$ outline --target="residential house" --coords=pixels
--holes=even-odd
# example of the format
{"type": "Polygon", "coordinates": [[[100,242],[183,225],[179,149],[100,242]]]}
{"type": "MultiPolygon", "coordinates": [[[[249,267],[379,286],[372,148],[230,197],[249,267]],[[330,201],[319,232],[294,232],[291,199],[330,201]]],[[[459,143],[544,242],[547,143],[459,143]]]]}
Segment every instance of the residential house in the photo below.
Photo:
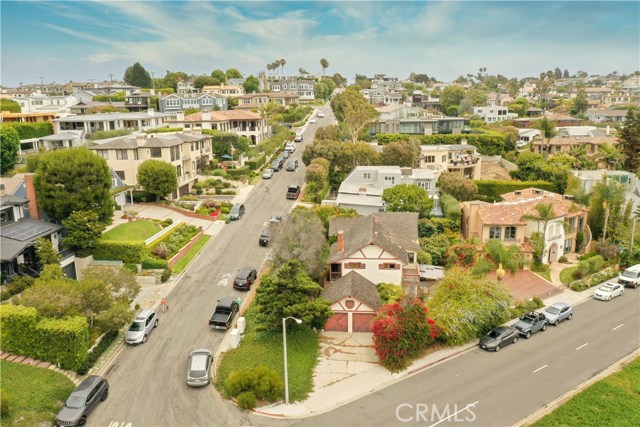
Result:
{"type": "Polygon", "coordinates": [[[439,110],[440,104],[439,97],[431,97],[430,94],[426,94],[421,91],[417,90],[413,92],[411,100],[414,107],[419,107],[425,109],[429,113],[431,113],[439,110]]]}
{"type": "Polygon", "coordinates": [[[228,110],[228,100],[226,96],[218,94],[204,93],[196,93],[194,94],[170,94],[159,99],[160,111],[164,113],[176,113],[188,109],[211,110],[228,110]]]}
{"type": "Polygon", "coordinates": [[[437,176],[444,172],[454,173],[469,179],[480,179],[481,167],[481,159],[476,147],[468,144],[451,144],[449,145],[421,145],[421,152],[418,159],[419,163],[419,168],[424,169],[433,170],[437,176]]]}
{"type": "Polygon", "coordinates": [[[223,96],[236,98],[241,96],[245,94],[244,88],[242,85],[228,84],[229,85],[209,86],[205,86],[202,88],[202,92],[205,93],[223,95],[223,96]]]}
{"type": "Polygon", "coordinates": [[[584,146],[587,154],[597,154],[598,148],[605,144],[614,146],[619,143],[616,137],[611,134],[607,135],[604,130],[599,129],[593,132],[593,136],[587,135],[570,135],[561,131],[560,133],[548,141],[545,139],[539,139],[532,142],[533,151],[542,153],[548,149],[550,154],[569,153],[572,148],[584,146]]]}
{"type": "Polygon", "coordinates": [[[535,128],[536,124],[545,117],[552,122],[556,127],[575,126],[580,126],[585,120],[569,116],[554,114],[546,114],[545,116],[517,118],[513,119],[512,122],[513,126],[520,128],[535,128]]]}
{"type": "Polygon", "coordinates": [[[136,112],[145,111],[150,108],[154,108],[154,105],[151,104],[151,100],[153,95],[148,92],[141,91],[138,91],[125,95],[125,100],[124,107],[131,112],[136,112]]]}
{"type": "Polygon", "coordinates": [[[90,101],[82,101],[69,107],[69,112],[74,115],[81,115],[90,114],[91,112],[101,108],[108,107],[123,109],[125,108],[125,102],[112,102],[90,101]]]}
{"type": "Polygon", "coordinates": [[[227,111],[205,111],[193,113],[185,116],[183,112],[177,112],[175,119],[171,119],[168,123],[171,127],[180,127],[186,129],[210,129],[233,133],[249,138],[252,144],[258,144],[271,135],[271,127],[267,119],[260,116],[260,114],[244,110],[229,110],[227,111]]]}
{"type": "MultiPolygon", "coordinates": [[[[466,132],[468,129],[469,120],[461,117],[408,117],[406,118],[398,118],[380,119],[375,123],[370,124],[367,130],[371,135],[382,134],[401,134],[420,135],[443,134],[460,134],[466,132]]],[[[402,108],[415,109],[415,107],[409,107],[401,105],[402,108]]],[[[396,106],[387,106],[391,108],[396,106]]]]}
{"type": "Polygon", "coordinates": [[[533,128],[526,128],[522,129],[518,129],[518,134],[519,138],[518,146],[523,146],[531,142],[536,138],[541,137],[541,131],[537,129],[533,128]]]}
{"type": "Polygon", "coordinates": [[[358,166],[343,180],[339,188],[335,202],[339,207],[347,209],[352,208],[362,215],[367,215],[379,212],[385,212],[385,207],[381,196],[384,190],[400,184],[412,184],[417,185],[426,190],[429,195],[434,201],[434,207],[432,213],[436,215],[442,215],[439,204],[436,184],[439,172],[428,169],[417,169],[395,166],[358,166]]]}
{"type": "Polygon", "coordinates": [[[519,116],[515,113],[509,113],[508,107],[493,105],[488,106],[479,106],[481,107],[473,106],[473,114],[478,116],[487,123],[493,123],[508,120],[513,120],[519,116]]]}
{"type": "Polygon", "coordinates": [[[199,93],[198,89],[193,86],[193,82],[192,78],[187,80],[181,80],[177,82],[176,89],[176,93],[180,95],[199,93]]]}
{"type": "Polygon", "coordinates": [[[372,83],[370,89],[362,89],[359,91],[366,100],[371,104],[380,106],[384,105],[401,104],[403,99],[402,93],[397,89],[389,89],[394,86],[386,85],[382,85],[379,83],[372,83]]]}
{"type": "Polygon", "coordinates": [[[633,212],[640,206],[640,178],[633,173],[621,170],[573,170],[572,173],[580,182],[583,189],[588,193],[592,191],[594,185],[604,179],[616,181],[625,188],[625,195],[627,202],[631,203],[633,212]]]}
{"type": "Polygon", "coordinates": [[[287,107],[299,104],[300,100],[299,96],[296,94],[285,92],[278,93],[252,93],[243,95],[238,97],[238,105],[233,109],[256,109],[271,102],[287,107]]]}
{"type": "Polygon", "coordinates": [[[17,102],[20,106],[22,114],[41,113],[68,113],[68,107],[76,103],[74,98],[61,95],[46,95],[39,93],[35,93],[31,95],[17,98],[12,98],[12,100],[17,102]]]}
{"type": "Polygon", "coordinates": [[[588,110],[585,114],[587,119],[595,123],[623,123],[626,119],[627,114],[627,110],[612,110],[609,109],[605,110],[588,110]]]}
{"type": "Polygon", "coordinates": [[[273,92],[284,92],[297,94],[301,102],[302,101],[315,100],[315,83],[311,80],[299,79],[287,79],[271,80],[267,81],[268,88],[267,89],[273,92]]]}
{"type": "Polygon", "coordinates": [[[54,112],[26,113],[15,113],[4,111],[0,113],[0,122],[9,122],[32,123],[37,123],[41,122],[52,121],[56,118],[60,117],[60,113],[54,112]]]}
{"type": "MultiPolygon", "coordinates": [[[[333,286],[341,278],[345,277],[351,272],[355,272],[373,284],[386,283],[398,285],[410,292],[416,289],[419,283],[419,271],[417,261],[417,255],[420,248],[418,240],[418,213],[402,212],[390,212],[388,213],[378,213],[367,216],[351,218],[334,218],[329,220],[329,235],[337,237],[336,243],[331,245],[328,259],[329,265],[329,282],[325,284],[325,289],[333,286]]],[[[358,279],[350,278],[352,283],[358,279]]]]}
{"type": "Polygon", "coordinates": [[[583,242],[589,243],[591,239],[589,229],[587,225],[587,209],[575,203],[571,196],[566,196],[534,188],[528,188],[501,195],[504,201],[496,203],[489,203],[478,201],[472,201],[462,202],[462,226],[461,233],[465,239],[478,238],[482,244],[493,239],[499,240],[506,245],[518,245],[523,252],[532,253],[530,238],[533,232],[544,233],[544,221],[525,219],[526,215],[538,215],[535,207],[540,204],[553,204],[554,217],[547,224],[542,262],[547,263],[556,262],[562,255],[580,250],[576,246],[576,240],[579,232],[583,233],[584,237],[583,242]]]}
{"type": "Polygon", "coordinates": [[[332,331],[353,333],[358,332],[372,332],[374,319],[382,304],[376,285],[354,270],[352,270],[325,287],[321,297],[330,301],[333,314],[324,325],[324,331],[332,331]]]}
{"type": "Polygon", "coordinates": [[[149,159],[161,160],[174,166],[178,182],[178,190],[171,195],[176,198],[191,192],[197,179],[197,171],[202,163],[208,163],[211,157],[211,136],[202,134],[182,133],[149,135],[143,133],[135,135],[109,139],[104,142],[95,141],[98,145],[89,148],[106,160],[109,167],[113,169],[124,184],[138,188],[137,174],[139,165],[149,159]]]}
{"type": "Polygon", "coordinates": [[[526,116],[529,117],[538,117],[542,115],[544,113],[542,109],[535,107],[529,107],[526,111],[526,116]]]}
{"type": "Polygon", "coordinates": [[[155,112],[152,108],[147,111],[131,113],[104,113],[73,116],[58,118],[53,120],[55,133],[71,130],[83,130],[89,133],[97,131],[107,131],[120,129],[137,130],[146,130],[153,129],[164,126],[169,118],[175,117],[175,114],[163,113],[155,112]]]}

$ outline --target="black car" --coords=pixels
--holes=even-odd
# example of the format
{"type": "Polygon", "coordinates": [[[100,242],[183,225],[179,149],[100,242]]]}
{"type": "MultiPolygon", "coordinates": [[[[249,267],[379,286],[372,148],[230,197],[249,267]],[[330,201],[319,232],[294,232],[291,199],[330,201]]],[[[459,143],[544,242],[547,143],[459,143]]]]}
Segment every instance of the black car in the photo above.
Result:
{"type": "Polygon", "coordinates": [[[518,341],[519,333],[516,329],[506,326],[501,326],[495,328],[487,334],[481,338],[479,345],[482,348],[488,351],[492,350],[498,352],[500,348],[518,341]]]}
{"type": "Polygon", "coordinates": [[[108,382],[105,378],[95,375],[91,375],[84,380],[68,397],[62,410],[57,414],[55,424],[57,426],[85,426],[89,413],[96,407],[98,403],[107,399],[109,390],[109,386],[108,382]]]}
{"type": "Polygon", "coordinates": [[[271,236],[271,232],[269,228],[263,228],[260,235],[259,240],[259,245],[267,247],[271,236]]]}
{"type": "Polygon", "coordinates": [[[256,269],[249,267],[244,268],[240,269],[234,281],[233,285],[234,289],[243,290],[250,290],[252,285],[255,281],[257,277],[257,273],[256,269]]]}
{"type": "Polygon", "coordinates": [[[234,316],[239,310],[239,304],[236,298],[230,296],[226,296],[221,299],[218,302],[214,312],[209,321],[209,326],[215,329],[228,329],[231,327],[234,316]]]}
{"type": "Polygon", "coordinates": [[[229,218],[232,220],[239,220],[245,212],[245,208],[243,204],[239,203],[236,204],[235,203],[229,213],[229,218]]]}

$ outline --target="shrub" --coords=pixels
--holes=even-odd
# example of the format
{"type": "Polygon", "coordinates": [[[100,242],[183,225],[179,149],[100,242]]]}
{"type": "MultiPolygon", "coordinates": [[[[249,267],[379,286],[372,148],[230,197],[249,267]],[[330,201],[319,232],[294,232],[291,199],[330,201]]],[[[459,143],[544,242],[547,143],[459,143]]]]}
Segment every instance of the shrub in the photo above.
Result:
{"type": "Polygon", "coordinates": [[[147,257],[148,253],[146,246],[144,242],[112,241],[105,241],[97,240],[93,253],[94,259],[99,260],[121,260],[126,263],[140,263],[147,257]]]}
{"type": "Polygon", "coordinates": [[[91,369],[98,359],[107,349],[115,340],[118,336],[118,330],[110,330],[105,334],[97,345],[87,355],[87,357],[81,367],[77,370],[77,374],[84,375],[91,369]]]}
{"type": "Polygon", "coordinates": [[[564,255],[562,255],[558,260],[559,263],[566,263],[568,262],[568,258],[564,255]]]}
{"type": "Polygon", "coordinates": [[[532,187],[549,191],[555,191],[553,184],[546,181],[519,181],[497,180],[476,180],[475,182],[478,188],[478,195],[482,197],[484,201],[501,201],[502,199],[501,195],[507,193],[532,187]]]}
{"type": "Polygon", "coordinates": [[[172,257],[196,235],[198,234],[199,228],[195,226],[183,224],[177,227],[169,234],[163,238],[161,242],[155,245],[152,250],[152,254],[161,245],[166,246],[167,253],[165,258],[168,259],[172,257]]]}
{"type": "Polygon", "coordinates": [[[618,245],[610,242],[598,242],[596,245],[596,252],[606,260],[611,260],[617,257],[619,253],[618,245]]]}
{"type": "Polygon", "coordinates": [[[580,279],[596,272],[602,269],[604,265],[604,261],[603,257],[599,255],[596,255],[579,261],[577,268],[573,274],[574,279],[580,279]]]}
{"type": "Polygon", "coordinates": [[[446,262],[447,266],[459,266],[466,267],[473,266],[476,261],[478,252],[476,246],[472,244],[460,244],[451,246],[447,249],[446,262]]]}
{"type": "Polygon", "coordinates": [[[169,252],[166,246],[163,242],[159,242],[152,251],[152,255],[153,255],[163,260],[165,260],[168,258],[168,254],[169,252]]]}
{"type": "Polygon", "coordinates": [[[397,285],[388,283],[378,283],[377,288],[378,292],[383,304],[393,303],[399,301],[403,298],[404,294],[401,287],[397,285]]]}
{"type": "Polygon", "coordinates": [[[136,203],[142,203],[150,201],[155,201],[156,199],[155,195],[142,191],[133,191],[132,198],[133,196],[133,202],[136,203]]]}
{"type": "Polygon", "coordinates": [[[479,257],[475,265],[472,267],[471,272],[475,277],[482,277],[495,270],[496,270],[496,266],[492,263],[483,257],[479,257]]]}
{"type": "Polygon", "coordinates": [[[167,218],[161,222],[162,227],[165,228],[173,224],[173,220],[171,218],[167,218]]]}
{"type": "Polygon", "coordinates": [[[543,301],[539,297],[535,296],[532,300],[522,301],[517,301],[514,307],[511,308],[511,318],[517,318],[524,314],[538,309],[544,306],[543,301]]]}
{"type": "Polygon", "coordinates": [[[5,417],[9,415],[10,414],[11,402],[9,397],[7,393],[2,389],[0,389],[0,416],[5,417]]]}
{"type": "Polygon", "coordinates": [[[583,279],[574,281],[569,284],[570,288],[575,291],[582,291],[606,281],[616,277],[620,272],[614,267],[609,267],[607,268],[587,277],[583,279]]]}
{"type": "Polygon", "coordinates": [[[226,173],[230,176],[234,178],[237,178],[244,175],[249,175],[251,169],[247,166],[243,166],[243,167],[235,169],[227,169],[226,173]]]}
{"type": "Polygon", "coordinates": [[[238,397],[241,393],[252,392],[256,399],[273,402],[281,398],[284,392],[284,383],[275,369],[263,365],[254,368],[235,371],[231,372],[224,383],[224,388],[227,394],[232,397],[238,397]]]}
{"type": "Polygon", "coordinates": [[[242,409],[249,410],[254,409],[256,405],[256,398],[253,392],[244,392],[237,396],[237,402],[238,406],[242,409]]]}
{"type": "Polygon", "coordinates": [[[131,271],[132,273],[136,274],[138,273],[138,269],[137,264],[131,263],[125,263],[124,266],[126,269],[131,271]]]}
{"type": "Polygon", "coordinates": [[[161,276],[161,282],[164,283],[169,279],[172,273],[171,269],[169,268],[165,268],[162,273],[161,276]]]}
{"type": "Polygon", "coordinates": [[[445,217],[448,219],[456,222],[460,222],[461,218],[461,208],[459,202],[452,196],[448,194],[443,194],[440,200],[443,212],[445,217]]]}
{"type": "Polygon", "coordinates": [[[30,277],[26,276],[19,276],[17,275],[12,277],[10,282],[0,290],[0,300],[4,301],[5,300],[10,298],[15,295],[20,293],[34,284],[34,279],[30,277]]]}
{"type": "Polygon", "coordinates": [[[168,267],[168,263],[165,259],[147,258],[143,261],[142,266],[142,268],[146,270],[153,269],[164,269],[168,267]]]}
{"type": "Polygon", "coordinates": [[[253,170],[257,170],[258,169],[265,163],[266,159],[266,154],[262,154],[249,160],[245,162],[245,165],[249,167],[249,169],[253,170]]]}

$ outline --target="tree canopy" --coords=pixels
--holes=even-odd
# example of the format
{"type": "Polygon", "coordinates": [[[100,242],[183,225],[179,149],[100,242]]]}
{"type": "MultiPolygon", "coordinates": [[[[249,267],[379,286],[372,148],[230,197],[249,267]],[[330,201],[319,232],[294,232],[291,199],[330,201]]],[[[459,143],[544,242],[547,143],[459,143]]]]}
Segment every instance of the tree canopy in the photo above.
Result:
{"type": "Polygon", "coordinates": [[[176,170],[172,164],[160,160],[148,159],[138,166],[137,179],[138,183],[149,193],[156,195],[157,200],[177,190],[178,186],[176,170]]]}
{"type": "Polygon", "coordinates": [[[148,88],[152,87],[152,82],[150,74],[146,70],[140,63],[136,62],[136,63],[126,69],[123,78],[124,82],[130,85],[135,86],[142,88],[148,88]]]}
{"type": "Polygon", "coordinates": [[[67,219],[61,220],[67,232],[67,236],[63,240],[63,245],[67,247],[72,247],[80,249],[92,248],[97,240],[101,235],[105,228],[105,224],[100,221],[98,216],[95,212],[82,210],[73,212],[67,219]]]}
{"type": "Polygon", "coordinates": [[[620,132],[619,138],[621,147],[623,152],[626,156],[625,166],[627,170],[638,173],[640,170],[640,108],[628,109],[624,126],[620,132]]]}
{"type": "Polygon", "coordinates": [[[210,75],[211,77],[216,78],[219,82],[223,84],[226,83],[227,79],[226,73],[222,70],[221,69],[217,69],[213,71],[212,71],[210,75]]]}
{"type": "Polygon", "coordinates": [[[334,97],[331,104],[335,114],[339,120],[344,122],[353,142],[355,143],[361,131],[365,129],[371,123],[377,120],[380,114],[356,89],[348,89],[334,97]]]}
{"type": "Polygon", "coordinates": [[[226,75],[227,79],[236,78],[242,78],[242,73],[238,70],[235,68],[230,68],[226,71],[226,75]]]}
{"type": "Polygon", "coordinates": [[[439,97],[441,109],[446,112],[449,107],[458,107],[461,103],[465,96],[465,90],[461,86],[455,85],[449,85],[442,90],[439,97]]]}
{"type": "Polygon", "coordinates": [[[260,82],[258,78],[252,75],[251,75],[246,78],[244,82],[243,87],[246,93],[254,93],[259,92],[260,86],[260,82]]]}
{"type": "Polygon", "coordinates": [[[111,172],[105,160],[85,148],[73,148],[69,149],[50,151],[39,156],[34,177],[34,182],[39,204],[49,217],[59,220],[66,219],[75,211],[86,210],[96,212],[101,222],[110,223],[114,207],[110,192],[111,184],[111,172]]]}
{"type": "Polygon", "coordinates": [[[428,217],[434,204],[433,200],[429,196],[426,190],[414,184],[400,184],[383,190],[382,199],[385,204],[388,211],[393,212],[418,212],[420,218],[428,217]]]}
{"type": "Polygon", "coordinates": [[[20,146],[20,139],[15,129],[10,126],[2,126],[0,129],[0,173],[3,175],[10,171],[14,167],[18,160],[18,154],[20,146]]]}
{"type": "Polygon", "coordinates": [[[414,167],[418,161],[418,157],[420,153],[420,143],[416,140],[410,140],[406,141],[393,141],[383,146],[380,156],[380,163],[383,165],[390,165],[404,167],[414,167]]]}
{"type": "Polygon", "coordinates": [[[5,111],[13,113],[21,113],[21,109],[20,104],[16,101],[8,99],[2,98],[0,100],[0,111],[5,111]]]}
{"type": "Polygon", "coordinates": [[[208,76],[199,76],[195,78],[194,77],[193,84],[194,88],[201,89],[205,86],[216,86],[221,84],[220,80],[214,77],[208,76]]]}
{"type": "Polygon", "coordinates": [[[441,191],[452,196],[457,200],[461,202],[471,200],[474,198],[478,191],[478,188],[474,181],[457,174],[448,172],[443,172],[438,179],[438,185],[441,191]]]}

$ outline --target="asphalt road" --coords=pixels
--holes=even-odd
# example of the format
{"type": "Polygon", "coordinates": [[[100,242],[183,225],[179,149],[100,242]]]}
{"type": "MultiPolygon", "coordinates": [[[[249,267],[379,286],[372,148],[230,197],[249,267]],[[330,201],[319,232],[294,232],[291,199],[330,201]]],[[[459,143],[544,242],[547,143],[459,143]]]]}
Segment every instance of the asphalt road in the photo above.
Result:
{"type": "Polygon", "coordinates": [[[215,354],[224,335],[223,331],[209,329],[208,322],[217,300],[226,295],[245,297],[246,293],[234,290],[232,284],[237,271],[246,265],[260,270],[269,250],[258,245],[258,240],[263,224],[272,215],[289,213],[294,201],[285,198],[288,184],[302,185],[304,180],[304,166],[301,160],[303,148],[312,141],[317,127],[331,124],[331,116],[329,108],[323,107],[327,115],[305,129],[303,142],[296,144],[296,149],[289,159],[299,159],[300,166],[296,172],[288,172],[283,169],[276,173],[272,179],[260,182],[245,202],[246,213],[242,218],[227,225],[212,240],[189,267],[167,298],[170,309],[167,313],[160,313],[160,326],[151,333],[147,343],[137,346],[125,346],[106,375],[110,383],[110,392],[108,400],[99,405],[88,421],[88,425],[105,426],[177,426],[240,425],[246,414],[221,399],[211,387],[193,389],[186,385],[187,358],[190,351],[199,348],[208,348],[215,354]]]}

